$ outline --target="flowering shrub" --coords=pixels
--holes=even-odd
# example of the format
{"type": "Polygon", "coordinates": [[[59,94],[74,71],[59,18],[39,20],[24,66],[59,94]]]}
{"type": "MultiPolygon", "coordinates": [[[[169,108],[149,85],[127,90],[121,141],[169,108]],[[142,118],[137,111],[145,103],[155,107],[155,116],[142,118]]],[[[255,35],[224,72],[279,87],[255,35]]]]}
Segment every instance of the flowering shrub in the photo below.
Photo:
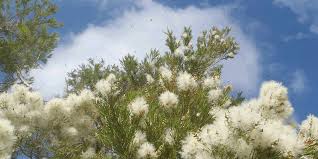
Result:
{"type": "MultiPolygon", "coordinates": [[[[240,94],[234,95],[231,85],[222,84],[220,61],[233,58],[238,50],[238,46],[233,37],[229,36],[229,28],[221,29],[213,28],[199,37],[194,48],[192,41],[192,37],[190,28],[186,28],[179,41],[170,31],[166,32],[168,37],[166,41],[169,51],[162,55],[156,50],[152,50],[143,61],[139,62],[132,56],[128,55],[121,60],[121,67],[106,67],[101,77],[106,77],[94,83],[87,83],[87,89],[79,90],[73,88],[86,88],[81,81],[86,81],[78,73],[72,72],[72,87],[73,93],[64,98],[58,98],[45,102],[38,93],[30,91],[26,87],[15,85],[11,92],[0,94],[0,158],[9,158],[13,155],[21,153],[30,157],[69,158],[165,158],[204,159],[261,159],[274,158],[291,159],[314,159],[318,157],[318,118],[312,115],[299,126],[292,122],[293,109],[288,99],[288,90],[279,83],[273,81],[263,82],[258,98],[244,101],[240,94]]],[[[95,80],[95,77],[88,77],[95,80]]]]}

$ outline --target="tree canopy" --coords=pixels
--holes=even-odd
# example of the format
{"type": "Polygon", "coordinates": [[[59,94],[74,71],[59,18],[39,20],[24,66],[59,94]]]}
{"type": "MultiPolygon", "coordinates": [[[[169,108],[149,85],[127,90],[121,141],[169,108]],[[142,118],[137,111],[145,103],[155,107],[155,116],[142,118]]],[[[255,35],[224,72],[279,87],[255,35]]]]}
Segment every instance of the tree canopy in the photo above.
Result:
{"type": "Polygon", "coordinates": [[[52,0],[19,0],[15,1],[11,0],[1,0],[0,3],[0,72],[3,79],[0,84],[0,91],[6,90],[15,83],[22,84],[28,86],[32,81],[32,77],[28,76],[31,69],[37,68],[41,65],[46,63],[57,43],[58,35],[52,29],[59,27],[61,24],[57,22],[54,16],[57,10],[57,6],[50,1],[52,0]]]}

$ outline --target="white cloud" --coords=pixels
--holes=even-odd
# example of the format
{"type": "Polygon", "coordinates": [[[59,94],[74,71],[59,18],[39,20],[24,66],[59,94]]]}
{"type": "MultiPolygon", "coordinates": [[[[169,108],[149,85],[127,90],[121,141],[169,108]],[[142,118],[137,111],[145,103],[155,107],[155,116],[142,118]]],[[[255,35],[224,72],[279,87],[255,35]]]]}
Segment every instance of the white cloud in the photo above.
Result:
{"type": "Polygon", "coordinates": [[[117,63],[120,58],[128,53],[132,53],[141,59],[151,48],[156,48],[163,52],[168,49],[164,46],[165,40],[165,36],[164,32],[168,28],[174,30],[176,35],[180,35],[184,26],[191,26],[195,36],[199,35],[202,30],[209,29],[213,25],[220,27],[232,26],[232,33],[236,38],[240,44],[241,50],[238,56],[233,60],[226,62],[223,73],[224,80],[230,82],[239,90],[243,90],[245,94],[252,94],[256,92],[261,76],[261,67],[259,60],[260,53],[255,44],[247,35],[243,33],[239,25],[233,20],[229,14],[231,7],[217,7],[203,8],[189,7],[182,9],[174,9],[155,2],[143,0],[137,1],[138,9],[128,9],[120,16],[114,19],[106,20],[104,24],[99,26],[91,25],[80,33],[73,36],[69,42],[61,44],[54,52],[53,56],[43,69],[34,70],[32,74],[35,78],[33,86],[47,97],[55,95],[61,95],[65,87],[65,82],[66,74],[70,71],[86,61],[90,57],[97,59],[104,58],[108,64],[112,64],[117,63]]]}
{"type": "Polygon", "coordinates": [[[290,87],[294,93],[299,94],[305,91],[306,87],[306,78],[305,73],[301,70],[296,70],[292,75],[292,77],[290,83],[290,87]]]}
{"type": "Polygon", "coordinates": [[[135,0],[71,0],[75,2],[73,3],[78,3],[78,1],[82,2],[86,2],[84,3],[94,5],[100,10],[109,10],[107,11],[114,9],[119,9],[119,11],[121,7],[125,7],[125,6],[133,4],[133,1],[135,0]]]}
{"type": "Polygon", "coordinates": [[[301,40],[310,38],[310,35],[308,34],[306,34],[302,32],[299,32],[293,35],[289,35],[285,37],[283,37],[283,41],[286,42],[288,42],[294,40],[301,40]]]}
{"type": "Polygon", "coordinates": [[[274,4],[285,7],[287,7],[298,16],[298,21],[302,23],[308,23],[310,28],[309,28],[311,32],[318,34],[318,1],[316,0],[273,0],[274,4]]]}

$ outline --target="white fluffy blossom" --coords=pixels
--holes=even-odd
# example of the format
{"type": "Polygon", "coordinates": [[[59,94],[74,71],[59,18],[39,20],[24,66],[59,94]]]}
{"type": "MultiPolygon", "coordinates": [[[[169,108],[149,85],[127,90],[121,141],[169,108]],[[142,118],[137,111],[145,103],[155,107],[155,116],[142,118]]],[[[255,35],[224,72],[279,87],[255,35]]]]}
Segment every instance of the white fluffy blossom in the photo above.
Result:
{"type": "Polygon", "coordinates": [[[108,75],[106,79],[109,83],[114,84],[115,83],[117,79],[115,75],[112,73],[108,75]]]}
{"type": "Polygon", "coordinates": [[[188,33],[184,32],[182,35],[182,38],[187,38],[188,37],[188,33]]]}
{"type": "Polygon", "coordinates": [[[9,159],[11,156],[12,151],[13,153],[13,149],[12,149],[16,139],[16,137],[14,133],[14,129],[13,125],[11,125],[10,121],[9,121],[5,119],[0,118],[0,158],[3,159],[9,159]]]}
{"type": "Polygon", "coordinates": [[[317,117],[313,115],[309,115],[306,120],[303,121],[300,127],[300,135],[306,139],[309,139],[307,138],[318,140],[318,119],[317,117]]]}
{"type": "Polygon", "coordinates": [[[159,98],[159,103],[163,106],[167,108],[176,107],[178,103],[178,96],[175,94],[169,91],[166,91],[160,95],[159,98]]]}
{"type": "Polygon", "coordinates": [[[138,129],[135,133],[133,140],[133,143],[136,145],[140,145],[146,142],[147,141],[146,136],[147,135],[143,132],[139,130],[138,129]]]}
{"type": "Polygon", "coordinates": [[[197,87],[197,83],[194,77],[190,74],[186,72],[180,72],[177,78],[177,85],[178,89],[182,91],[186,91],[197,87]]]}
{"type": "Polygon", "coordinates": [[[69,106],[65,105],[64,100],[57,98],[55,98],[51,100],[45,105],[45,111],[48,115],[48,118],[52,118],[52,119],[57,117],[59,116],[63,117],[61,116],[67,116],[69,115],[71,111],[71,107],[67,107],[69,106]]]}
{"type": "Polygon", "coordinates": [[[218,76],[214,76],[206,78],[203,82],[203,86],[207,88],[215,88],[219,86],[221,82],[220,81],[220,77],[218,76]]]}
{"type": "Polygon", "coordinates": [[[83,159],[93,159],[95,157],[96,153],[95,154],[95,149],[91,147],[90,147],[84,152],[82,152],[81,157],[83,159]]]}
{"type": "Polygon", "coordinates": [[[223,91],[222,90],[217,88],[218,89],[213,89],[208,92],[208,97],[209,101],[213,102],[217,100],[223,93],[223,91]]]}
{"type": "Polygon", "coordinates": [[[183,46],[179,46],[174,52],[175,55],[181,57],[185,56],[184,55],[184,52],[186,48],[182,45],[183,46]]]}
{"type": "Polygon", "coordinates": [[[92,102],[95,98],[94,94],[92,93],[93,92],[87,89],[83,89],[85,90],[82,90],[78,96],[78,104],[83,104],[87,102],[92,102]]]}
{"type": "Polygon", "coordinates": [[[156,158],[157,156],[156,149],[153,144],[149,143],[150,142],[146,142],[144,143],[140,146],[140,147],[137,152],[137,157],[140,158],[148,158],[148,157],[152,158],[156,158]]]}
{"type": "Polygon", "coordinates": [[[190,133],[182,142],[182,146],[180,154],[183,159],[193,159],[198,153],[199,155],[201,150],[202,152],[203,147],[204,147],[202,143],[199,142],[197,137],[192,133],[190,133]]]}
{"type": "Polygon", "coordinates": [[[148,113],[148,106],[149,106],[146,101],[144,97],[138,97],[134,99],[128,106],[129,110],[132,116],[133,115],[140,116],[140,115],[144,115],[148,113]]]}
{"type": "Polygon", "coordinates": [[[110,74],[106,79],[103,79],[97,82],[95,86],[96,90],[100,93],[105,96],[109,94],[111,91],[115,81],[116,81],[116,76],[114,74],[110,74]]]}
{"type": "Polygon", "coordinates": [[[223,144],[227,143],[230,133],[230,131],[226,121],[225,114],[219,114],[216,118],[213,124],[209,124],[202,127],[200,132],[198,135],[204,145],[214,146],[219,144],[223,144]]]}
{"type": "Polygon", "coordinates": [[[231,107],[228,112],[227,114],[229,119],[229,124],[230,122],[231,126],[245,131],[253,129],[260,121],[262,121],[261,115],[249,107],[243,104],[242,106],[236,107],[231,107]]]}
{"type": "Polygon", "coordinates": [[[69,128],[64,128],[64,133],[68,136],[72,137],[78,135],[78,132],[76,128],[74,127],[67,127],[69,128]]]}
{"type": "Polygon", "coordinates": [[[281,121],[273,120],[271,121],[267,121],[262,123],[257,126],[257,128],[252,131],[250,135],[253,140],[254,144],[258,145],[262,147],[271,147],[275,148],[281,152],[286,156],[291,155],[296,156],[302,152],[304,145],[302,141],[297,138],[297,133],[295,129],[291,126],[290,125],[286,125],[281,121]]]}
{"type": "Polygon", "coordinates": [[[174,143],[174,137],[175,133],[173,129],[169,128],[168,127],[165,131],[165,137],[164,138],[165,142],[166,142],[171,145],[174,143]]]}
{"type": "Polygon", "coordinates": [[[154,79],[150,74],[146,74],[146,79],[148,84],[150,84],[154,82],[155,80],[154,79]]]}
{"type": "Polygon", "coordinates": [[[231,52],[226,55],[230,58],[234,58],[235,57],[235,53],[231,52]]]}
{"type": "Polygon", "coordinates": [[[103,79],[99,81],[98,81],[95,86],[96,90],[100,93],[105,96],[108,95],[111,91],[111,85],[107,80],[103,79]]]}
{"type": "Polygon", "coordinates": [[[238,138],[233,136],[227,140],[229,140],[229,143],[225,146],[228,146],[231,151],[236,153],[236,157],[239,159],[249,159],[254,150],[252,149],[254,148],[252,144],[247,143],[245,139],[241,138],[238,138]]]}
{"type": "Polygon", "coordinates": [[[172,77],[172,73],[171,70],[164,66],[161,66],[159,69],[159,71],[161,75],[161,77],[165,80],[170,81],[172,77]]]}
{"type": "Polygon", "coordinates": [[[289,101],[288,100],[288,95],[287,88],[283,86],[281,84],[274,81],[267,81],[269,82],[264,82],[261,87],[259,101],[260,99],[261,104],[260,111],[261,111],[263,116],[270,119],[274,118],[281,119],[286,119],[293,113],[293,109],[289,101]]]}

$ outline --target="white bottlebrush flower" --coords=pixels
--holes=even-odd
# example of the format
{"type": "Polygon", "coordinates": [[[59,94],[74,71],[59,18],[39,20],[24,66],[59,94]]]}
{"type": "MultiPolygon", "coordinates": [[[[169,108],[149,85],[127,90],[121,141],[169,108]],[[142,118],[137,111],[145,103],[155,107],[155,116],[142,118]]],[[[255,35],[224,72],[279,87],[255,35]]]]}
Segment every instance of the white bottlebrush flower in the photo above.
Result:
{"type": "Polygon", "coordinates": [[[281,84],[274,81],[267,81],[269,82],[264,82],[261,87],[259,101],[260,99],[261,105],[260,110],[264,116],[265,117],[270,119],[272,118],[283,119],[287,119],[293,113],[293,109],[289,101],[288,100],[288,95],[287,88],[285,87],[281,84]]]}
{"type": "Polygon", "coordinates": [[[51,119],[58,117],[69,116],[72,109],[65,104],[65,100],[57,98],[55,98],[47,102],[47,103],[44,108],[45,113],[49,116],[47,117],[51,119]]]}
{"type": "Polygon", "coordinates": [[[138,146],[146,142],[147,141],[146,136],[146,134],[139,130],[138,129],[135,133],[133,140],[133,144],[135,145],[139,145],[138,146]]]}
{"type": "Polygon", "coordinates": [[[149,143],[150,142],[146,142],[144,143],[143,143],[140,147],[137,152],[137,157],[142,159],[145,158],[156,158],[157,156],[156,150],[153,144],[149,143]]]}
{"type": "Polygon", "coordinates": [[[230,139],[229,138],[230,142],[228,145],[232,150],[232,151],[236,153],[236,155],[238,158],[239,159],[246,159],[250,158],[250,157],[254,150],[252,149],[254,148],[253,145],[247,143],[244,139],[240,138],[239,139],[235,138],[234,139],[230,139]]]}
{"type": "Polygon", "coordinates": [[[3,109],[8,107],[8,103],[10,99],[10,98],[9,94],[5,93],[0,93],[0,109],[3,109]]]}
{"type": "Polygon", "coordinates": [[[155,80],[154,79],[150,74],[146,74],[146,79],[148,84],[152,84],[155,80]]]}
{"type": "Polygon", "coordinates": [[[183,38],[187,38],[188,37],[188,33],[184,32],[182,35],[183,38]]]}
{"type": "Polygon", "coordinates": [[[230,106],[232,103],[233,102],[229,99],[227,100],[226,100],[222,106],[226,108],[230,106]]]}
{"type": "Polygon", "coordinates": [[[95,87],[97,91],[98,92],[105,96],[106,96],[111,92],[112,88],[113,86],[114,88],[114,84],[116,80],[116,76],[115,75],[111,73],[111,74],[108,75],[106,79],[103,79],[101,80],[96,83],[95,87]]]}
{"type": "Polygon", "coordinates": [[[219,85],[220,87],[221,80],[220,82],[220,77],[216,76],[212,76],[214,77],[210,77],[206,78],[203,82],[203,86],[206,88],[210,88],[209,89],[218,87],[219,85]]]}
{"type": "Polygon", "coordinates": [[[160,105],[161,105],[167,108],[176,107],[178,103],[178,96],[175,94],[169,91],[166,91],[159,96],[159,101],[160,105]]]}
{"type": "Polygon", "coordinates": [[[200,132],[198,135],[204,145],[213,146],[221,144],[225,144],[229,141],[228,140],[230,134],[230,130],[227,124],[227,122],[225,116],[225,115],[220,116],[212,123],[214,124],[209,124],[202,127],[200,132]]]}
{"type": "Polygon", "coordinates": [[[280,152],[285,155],[289,154],[295,156],[296,156],[301,153],[302,153],[304,146],[303,142],[297,138],[297,133],[295,129],[291,126],[289,125],[285,125],[282,121],[276,120],[267,120],[257,125],[259,126],[257,126],[256,130],[255,128],[250,134],[252,141],[256,145],[263,147],[270,147],[274,148],[280,152]]]}
{"type": "Polygon", "coordinates": [[[217,118],[220,118],[224,116],[226,111],[228,111],[226,109],[219,107],[213,107],[209,112],[209,114],[217,118]]]}
{"type": "Polygon", "coordinates": [[[197,154],[198,153],[202,150],[204,146],[203,145],[197,138],[193,133],[190,133],[183,141],[182,139],[182,144],[181,153],[180,151],[181,158],[186,159],[193,159],[197,154]]]}
{"type": "Polygon", "coordinates": [[[23,125],[19,127],[18,130],[15,130],[20,134],[31,136],[32,135],[30,131],[30,126],[26,125],[23,125]]]}
{"type": "Polygon", "coordinates": [[[16,85],[13,85],[11,90],[12,92],[12,97],[15,98],[13,99],[17,101],[21,101],[25,100],[25,98],[28,92],[29,92],[29,88],[24,86],[25,85],[14,84],[16,85]]]}
{"type": "Polygon", "coordinates": [[[0,158],[7,159],[9,159],[13,151],[13,147],[15,143],[16,139],[16,137],[14,133],[14,129],[13,125],[11,125],[10,121],[2,118],[0,118],[0,154],[0,158]]]}
{"type": "Polygon", "coordinates": [[[164,82],[162,78],[160,78],[159,81],[159,85],[162,87],[164,87],[164,82]]]}
{"type": "Polygon", "coordinates": [[[184,46],[180,46],[174,51],[174,55],[181,57],[185,56],[184,55],[185,47],[184,46]]]}
{"type": "Polygon", "coordinates": [[[166,142],[171,145],[174,143],[174,135],[175,133],[173,129],[169,128],[168,127],[165,131],[165,139],[164,137],[165,142],[166,142]]]}
{"type": "Polygon", "coordinates": [[[218,89],[213,89],[208,92],[208,98],[210,102],[214,102],[215,101],[221,96],[222,96],[223,92],[222,90],[217,88],[218,89]]]}
{"type": "Polygon", "coordinates": [[[232,127],[240,129],[244,131],[248,131],[254,129],[254,128],[262,119],[261,115],[257,112],[256,112],[245,104],[243,103],[241,106],[233,107],[230,108],[227,114],[228,115],[229,123],[232,127]]]}
{"type": "Polygon", "coordinates": [[[117,80],[115,75],[112,73],[108,75],[106,79],[110,84],[114,84],[116,81],[117,80]]]}
{"type": "Polygon", "coordinates": [[[232,52],[231,52],[226,55],[230,58],[234,58],[235,56],[236,55],[232,52]]]}
{"type": "Polygon", "coordinates": [[[128,106],[129,110],[132,116],[133,115],[137,115],[135,116],[146,115],[148,112],[148,106],[149,106],[146,101],[144,97],[139,97],[135,98],[128,106]]]}
{"type": "Polygon", "coordinates": [[[99,81],[98,81],[95,86],[95,87],[97,91],[98,92],[105,96],[107,96],[111,91],[111,83],[104,79],[103,79],[99,81]]]}
{"type": "Polygon", "coordinates": [[[83,90],[82,90],[78,96],[78,103],[81,104],[91,102],[95,99],[95,97],[93,93],[94,92],[89,91],[91,90],[85,89],[83,90]]]}
{"type": "Polygon", "coordinates": [[[318,140],[318,118],[313,115],[309,115],[306,120],[303,121],[300,127],[300,135],[305,139],[309,139],[307,138],[318,140]]]}
{"type": "Polygon", "coordinates": [[[64,128],[64,133],[68,136],[73,137],[77,135],[78,135],[78,130],[74,127],[66,127],[68,128],[64,128]]]}
{"type": "Polygon", "coordinates": [[[209,152],[205,150],[204,150],[202,151],[201,151],[195,154],[196,155],[190,159],[192,159],[192,158],[195,159],[217,159],[218,157],[217,155],[217,157],[213,155],[209,152]]]}
{"type": "Polygon", "coordinates": [[[191,41],[188,43],[187,50],[189,50],[193,47],[193,43],[191,41]]]}
{"type": "Polygon", "coordinates": [[[82,152],[81,157],[83,159],[93,159],[95,157],[96,153],[95,154],[95,149],[91,147],[90,147],[84,152],[82,152]]]}
{"type": "Polygon", "coordinates": [[[164,66],[161,66],[159,69],[159,71],[161,75],[161,77],[165,80],[170,81],[172,77],[172,73],[171,70],[164,66]]]}
{"type": "Polygon", "coordinates": [[[182,91],[186,91],[197,87],[197,83],[194,77],[190,74],[186,72],[180,72],[177,78],[177,85],[178,89],[182,91]]]}

